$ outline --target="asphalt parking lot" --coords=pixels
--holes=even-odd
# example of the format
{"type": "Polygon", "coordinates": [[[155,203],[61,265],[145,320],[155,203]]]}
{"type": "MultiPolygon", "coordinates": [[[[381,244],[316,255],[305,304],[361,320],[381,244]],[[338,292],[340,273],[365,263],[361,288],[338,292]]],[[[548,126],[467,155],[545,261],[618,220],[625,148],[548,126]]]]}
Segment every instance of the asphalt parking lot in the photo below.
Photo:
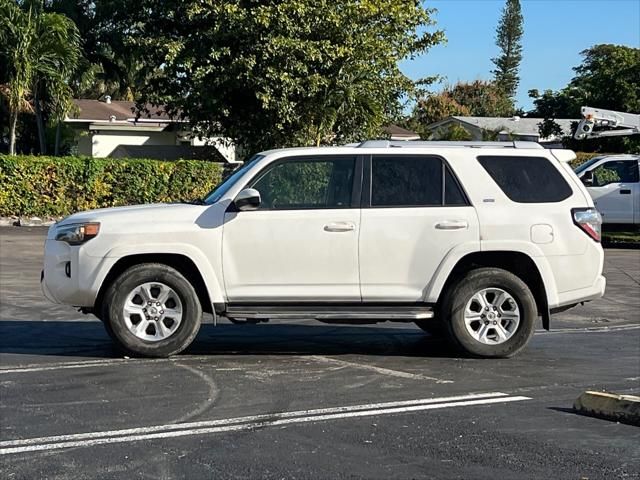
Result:
{"type": "Polygon", "coordinates": [[[100,322],[66,307],[49,304],[41,295],[39,285],[44,228],[2,228],[0,234],[0,479],[333,478],[570,479],[640,479],[640,428],[577,415],[570,410],[574,399],[586,389],[631,393],[640,391],[640,250],[607,250],[605,264],[608,287],[606,297],[553,317],[551,332],[538,331],[524,354],[509,360],[480,360],[460,358],[444,344],[411,325],[331,326],[306,320],[255,325],[206,324],[187,353],[168,360],[126,359],[114,350],[100,322]]]}

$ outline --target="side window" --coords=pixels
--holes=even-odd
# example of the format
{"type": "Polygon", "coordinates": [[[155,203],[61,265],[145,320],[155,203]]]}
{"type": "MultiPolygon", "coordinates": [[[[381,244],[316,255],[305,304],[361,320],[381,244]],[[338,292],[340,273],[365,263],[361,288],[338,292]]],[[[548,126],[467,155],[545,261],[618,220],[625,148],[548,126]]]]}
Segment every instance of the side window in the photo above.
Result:
{"type": "Polygon", "coordinates": [[[371,202],[371,207],[392,206],[437,206],[442,205],[442,163],[440,159],[435,157],[386,156],[372,157],[371,202]]]}
{"type": "Polygon", "coordinates": [[[445,205],[450,206],[464,206],[468,205],[466,198],[458,182],[453,175],[449,169],[450,168],[445,167],[445,205]]]}
{"type": "Polygon", "coordinates": [[[604,186],[613,183],[633,183],[639,181],[638,162],[634,160],[632,161],[609,161],[599,166],[593,170],[593,186],[604,186]]]}
{"type": "Polygon", "coordinates": [[[572,189],[555,166],[551,164],[549,160],[543,157],[513,156],[478,156],[478,161],[510,200],[520,203],[542,203],[559,202],[566,199],[572,195],[572,189]]]}
{"type": "Polygon", "coordinates": [[[439,157],[421,156],[395,155],[391,156],[376,156],[372,157],[371,184],[371,207],[396,207],[400,206],[409,207],[450,205],[455,206],[468,206],[465,196],[455,178],[448,168],[439,157]]]}
{"type": "Polygon", "coordinates": [[[351,207],[351,201],[355,167],[355,157],[344,157],[324,158],[320,157],[316,159],[303,158],[286,160],[269,167],[250,187],[260,191],[262,202],[259,210],[323,209],[330,208],[347,208],[351,207]]]}

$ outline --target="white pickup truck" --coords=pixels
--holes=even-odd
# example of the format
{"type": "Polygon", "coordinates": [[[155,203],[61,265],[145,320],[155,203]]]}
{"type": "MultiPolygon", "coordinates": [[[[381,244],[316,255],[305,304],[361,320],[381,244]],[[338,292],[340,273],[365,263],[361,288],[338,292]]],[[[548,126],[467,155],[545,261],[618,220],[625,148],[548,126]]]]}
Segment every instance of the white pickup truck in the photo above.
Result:
{"type": "Polygon", "coordinates": [[[603,219],[603,224],[617,224],[640,225],[640,176],[639,171],[640,155],[608,155],[594,157],[574,170],[586,187],[603,219]]]}

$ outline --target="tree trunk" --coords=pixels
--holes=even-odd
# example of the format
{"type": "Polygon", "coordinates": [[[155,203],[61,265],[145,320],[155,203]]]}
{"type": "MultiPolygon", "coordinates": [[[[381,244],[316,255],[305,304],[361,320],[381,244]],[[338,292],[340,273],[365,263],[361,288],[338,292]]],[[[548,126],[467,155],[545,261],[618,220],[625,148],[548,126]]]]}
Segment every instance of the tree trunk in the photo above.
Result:
{"type": "Polygon", "coordinates": [[[46,147],[45,128],[43,118],[43,114],[42,109],[40,103],[38,92],[38,87],[34,88],[34,101],[39,142],[40,146],[40,153],[45,156],[46,152],[46,147]]]}
{"type": "Polygon", "coordinates": [[[56,126],[55,144],[54,149],[54,156],[59,156],[59,151],[61,136],[61,122],[59,119],[56,126]]]}
{"type": "Polygon", "coordinates": [[[18,113],[12,110],[10,113],[10,134],[9,155],[16,155],[16,133],[18,113]]]}

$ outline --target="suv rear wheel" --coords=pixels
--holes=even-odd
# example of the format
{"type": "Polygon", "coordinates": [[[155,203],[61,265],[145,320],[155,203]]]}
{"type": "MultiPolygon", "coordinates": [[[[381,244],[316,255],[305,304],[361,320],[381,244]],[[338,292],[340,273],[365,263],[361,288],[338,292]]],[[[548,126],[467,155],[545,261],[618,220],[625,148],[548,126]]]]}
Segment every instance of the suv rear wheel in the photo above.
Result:
{"type": "Polygon", "coordinates": [[[104,299],[103,316],[107,332],[129,354],[152,357],[166,357],[178,353],[183,350],[193,341],[200,327],[202,310],[199,300],[194,288],[180,272],[166,265],[149,263],[134,266],[125,271],[109,286],[104,299]]]}
{"type": "Polygon", "coordinates": [[[497,358],[513,356],[525,347],[534,331],[537,314],[536,302],[529,288],[520,278],[508,271],[497,268],[479,268],[468,273],[454,285],[443,301],[442,312],[451,341],[466,353],[476,357],[497,358]]]}

